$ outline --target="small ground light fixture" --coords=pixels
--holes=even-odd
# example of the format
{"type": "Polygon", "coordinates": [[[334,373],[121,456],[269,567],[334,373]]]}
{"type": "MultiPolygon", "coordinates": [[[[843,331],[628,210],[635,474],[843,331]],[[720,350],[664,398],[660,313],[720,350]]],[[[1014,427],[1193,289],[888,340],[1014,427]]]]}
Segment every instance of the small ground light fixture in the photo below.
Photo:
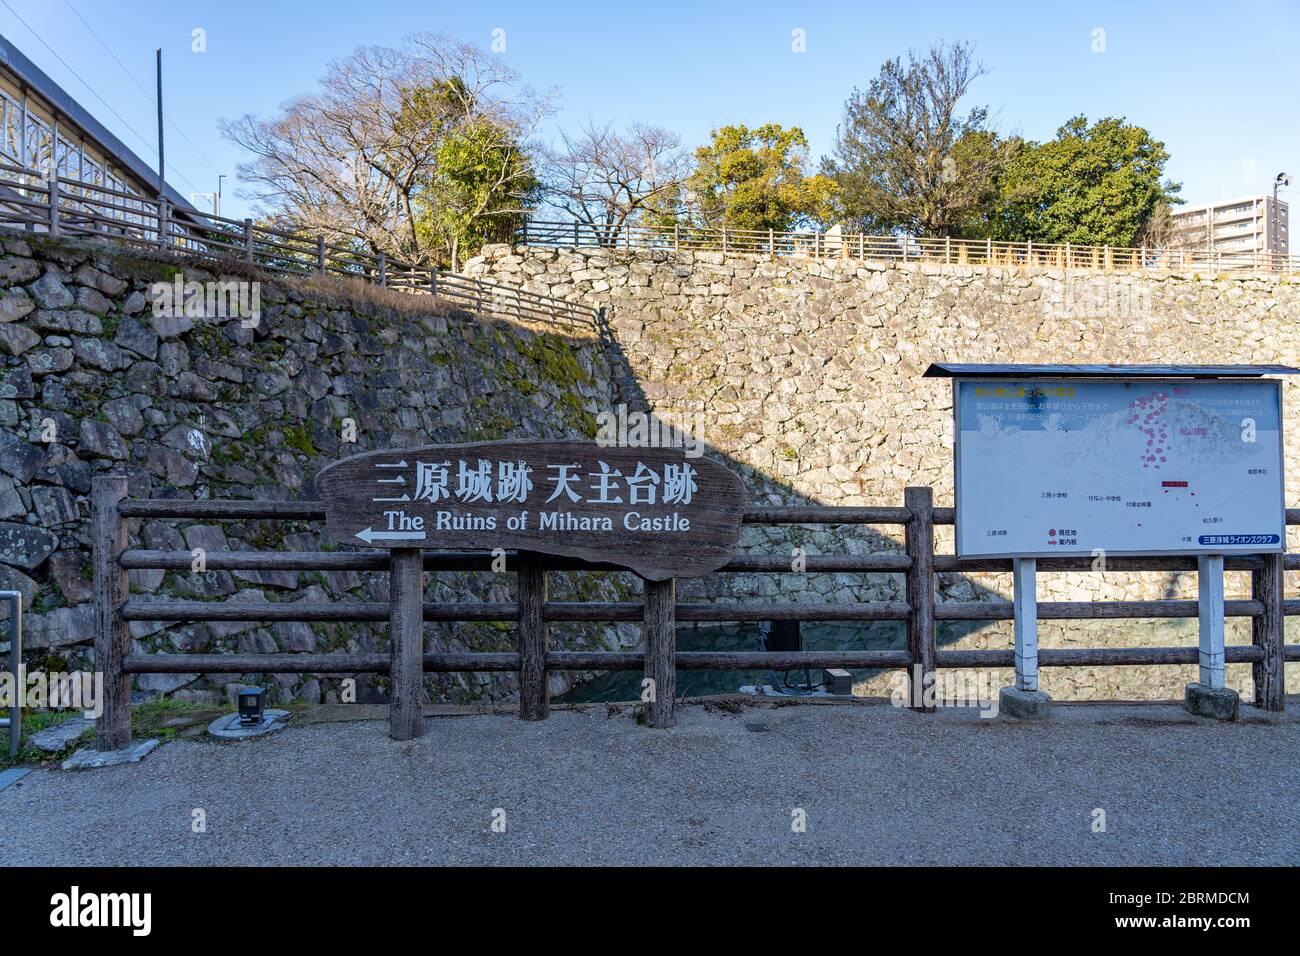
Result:
{"type": "Polygon", "coordinates": [[[264,687],[245,687],[239,691],[237,696],[239,720],[241,725],[254,726],[262,723],[265,693],[264,687]]]}

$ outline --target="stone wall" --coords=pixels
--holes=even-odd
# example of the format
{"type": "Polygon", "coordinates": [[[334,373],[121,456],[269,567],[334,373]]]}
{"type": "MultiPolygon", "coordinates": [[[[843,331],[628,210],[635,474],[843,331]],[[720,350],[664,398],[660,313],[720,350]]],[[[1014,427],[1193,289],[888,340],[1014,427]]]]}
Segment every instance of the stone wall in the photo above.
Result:
{"type": "MultiPolygon", "coordinates": [[[[686,420],[718,456],[744,471],[753,499],[785,503],[901,505],[905,485],[933,485],[937,505],[952,505],[952,411],[949,381],[920,377],[931,362],[1300,363],[1300,276],[1271,278],[1192,274],[1162,276],[930,266],[696,253],[555,250],[491,246],[466,266],[467,273],[607,306],[620,359],[634,378],[642,405],[666,420],[686,420]]],[[[1194,574],[1111,574],[1042,576],[1042,600],[1195,598],[1194,574]]],[[[1060,696],[1177,696],[1193,668],[1048,669],[1045,686],[1060,696]]],[[[733,581],[743,591],[811,600],[899,598],[901,575],[749,576],[733,581]]],[[[1194,642],[1186,628],[1129,623],[1049,628],[1043,646],[1194,642]]],[[[897,548],[898,528],[802,530],[795,541],[811,552],[897,548]]],[[[940,585],[945,600],[1003,600],[1009,595],[1009,575],[942,575],[940,585]]],[[[945,647],[1009,646],[1010,628],[978,628],[945,647]]],[[[791,539],[749,528],[746,543],[770,549],[789,548],[791,539]]],[[[1289,430],[1287,470],[1300,475],[1300,429],[1289,430]]],[[[1244,575],[1231,574],[1228,587],[1238,595],[1249,587],[1244,575]]],[[[1249,681],[1249,667],[1232,667],[1229,676],[1239,686],[1249,681]]],[[[1287,381],[1284,399],[1294,411],[1299,383],[1287,381]]],[[[951,528],[939,530],[939,550],[952,551],[951,528]]]]}
{"type": "MultiPolygon", "coordinates": [[[[432,300],[333,282],[288,283],[253,274],[219,278],[260,282],[260,321],[154,315],[153,283],[218,279],[187,264],[134,257],[103,246],[8,237],[0,263],[0,587],[23,591],[30,667],[92,667],[88,494],[94,474],[127,474],[132,497],[314,499],[312,480],[324,463],[344,455],[397,443],[535,437],[590,437],[613,388],[610,365],[600,340],[490,320],[437,307],[432,300]],[[349,421],[355,425],[355,442],[345,441],[349,421]]],[[[386,574],[245,572],[131,572],[133,599],[386,601],[386,574]]],[[[203,623],[168,626],[133,621],[131,632],[139,651],[379,651],[386,645],[385,628],[351,625],[203,623]]],[[[245,521],[202,524],[131,520],[131,546],[161,549],[318,549],[324,545],[318,524],[245,521]]],[[[428,600],[512,600],[513,575],[436,575],[428,600]]],[[[513,646],[512,630],[485,625],[428,625],[435,649],[500,650],[513,646]]],[[[140,675],[136,688],[214,701],[241,677],[231,674],[199,679],[192,675],[140,675]]],[[[430,678],[430,692],[453,700],[510,694],[512,676],[441,675],[430,678]]],[[[556,576],[551,590],[558,596],[618,599],[628,592],[622,576],[556,576]]],[[[614,646],[639,639],[636,628],[608,629],[587,625],[565,628],[558,637],[573,648],[614,646]]],[[[282,674],[272,698],[318,701],[335,696],[337,681],[282,674]]],[[[381,697],[384,679],[361,679],[360,700],[381,697]]]]}
{"type": "MultiPolygon", "coordinates": [[[[87,492],[95,473],[126,473],[133,496],[313,498],[312,478],[327,460],[392,443],[535,437],[593,437],[597,415],[623,402],[689,423],[715,457],[743,473],[755,502],[900,505],[905,484],[932,484],[938,504],[951,504],[951,407],[947,382],[919,378],[930,361],[1064,361],[1297,362],[1300,281],[1185,275],[1164,278],[904,267],[719,255],[587,254],[490,246],[466,271],[610,308],[612,339],[493,321],[364,286],[274,280],[251,273],[223,278],[262,282],[259,323],[153,315],[150,288],[159,281],[215,279],[188,264],[124,254],[108,247],[11,236],[0,244],[0,584],[23,591],[31,666],[91,667],[87,492]]],[[[386,600],[386,575],[233,572],[131,573],[132,597],[228,600],[386,600]]],[[[137,651],[380,651],[385,628],[351,625],[135,624],[137,651]]],[[[324,544],[314,523],[131,521],[131,546],[167,549],[316,549],[324,544]]],[[[725,575],[682,582],[683,599],[725,596],[821,601],[899,598],[899,575],[725,575]]],[[[1047,669],[1044,686],[1063,698],[1177,696],[1192,668],[1047,669]]],[[[1041,586],[1044,600],[1193,597],[1191,575],[1047,575],[1041,586]]],[[[898,528],[820,527],[780,530],[746,526],[742,545],[757,551],[868,551],[899,548],[898,528]]],[[[1193,626],[1134,622],[1083,627],[1045,624],[1044,646],[1192,643],[1193,626]]],[[[439,574],[430,582],[429,600],[510,600],[512,576],[439,574]]],[[[626,575],[554,575],[551,592],[559,599],[628,599],[639,589],[626,575]]],[[[512,646],[509,626],[429,625],[434,648],[496,650],[512,646]]],[[[553,642],[563,648],[627,648],[640,643],[639,627],[554,626],[553,642]]],[[[453,701],[510,695],[512,676],[441,675],[430,678],[430,693],[453,701]]],[[[241,677],[141,676],[138,688],[215,701],[241,677]]],[[[944,600],[1003,600],[1010,589],[1006,575],[942,575],[944,600]]],[[[332,700],[337,681],[285,674],[274,682],[278,699],[332,700]]],[[[1006,647],[1009,625],[944,629],[944,647],[1006,647]]],[[[858,689],[887,694],[890,676],[863,677],[858,689]]],[[[382,698],[383,679],[361,681],[361,700],[382,698]]],[[[1294,474],[1300,431],[1292,430],[1287,459],[1294,474]]],[[[1230,681],[1247,686],[1249,668],[1232,667],[1230,681]]],[[[1231,575],[1229,589],[1244,593],[1244,576],[1231,575]]],[[[556,674],[553,690],[563,691],[572,675],[556,674]]]]}

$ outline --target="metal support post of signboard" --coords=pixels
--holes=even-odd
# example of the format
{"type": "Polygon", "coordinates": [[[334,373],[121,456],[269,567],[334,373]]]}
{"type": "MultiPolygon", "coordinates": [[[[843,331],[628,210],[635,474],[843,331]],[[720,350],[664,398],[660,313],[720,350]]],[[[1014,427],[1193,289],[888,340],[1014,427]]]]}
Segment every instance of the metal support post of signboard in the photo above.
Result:
{"type": "Polygon", "coordinates": [[[1199,683],[1217,691],[1225,688],[1225,619],[1224,596],[1224,555],[1198,555],[1199,664],[1199,683]]]}
{"type": "Polygon", "coordinates": [[[1236,692],[1226,687],[1225,646],[1224,556],[1220,554],[1197,555],[1199,634],[1199,680],[1186,686],[1185,705],[1190,712],[1198,716],[1221,720],[1236,720],[1239,714],[1240,698],[1236,692]]]}
{"type": "Polygon", "coordinates": [[[1015,682],[1013,686],[1002,688],[999,698],[999,710],[1009,716],[1022,719],[1044,719],[1050,714],[1050,697],[1038,689],[1038,647],[1037,624],[1036,558],[1018,556],[1012,560],[1013,580],[1014,642],[1015,682]]]}
{"type": "Polygon", "coordinates": [[[1018,690],[1034,692],[1038,690],[1038,647],[1037,624],[1036,558],[1014,558],[1013,563],[1013,584],[1015,663],[1015,686],[1018,690]]]}

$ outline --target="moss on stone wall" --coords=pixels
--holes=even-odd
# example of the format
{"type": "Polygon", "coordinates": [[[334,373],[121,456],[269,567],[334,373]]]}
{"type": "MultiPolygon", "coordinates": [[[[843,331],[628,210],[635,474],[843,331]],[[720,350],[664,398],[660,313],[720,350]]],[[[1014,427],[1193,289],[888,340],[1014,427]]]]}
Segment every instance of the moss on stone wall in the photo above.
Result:
{"type": "MultiPolygon", "coordinates": [[[[15,297],[0,320],[0,505],[0,523],[32,521],[47,534],[27,565],[0,565],[0,575],[27,592],[29,647],[69,668],[89,663],[87,555],[90,480],[98,473],[126,473],[132,496],[270,498],[315,497],[314,477],[328,461],[373,448],[476,439],[591,436],[597,412],[611,405],[611,373],[602,342],[446,310],[433,300],[311,280],[298,284],[238,268],[236,277],[261,283],[261,317],[254,327],[235,319],[154,316],[150,286],[163,280],[212,281],[219,278],[194,264],[136,256],[108,246],[28,237],[1,241],[0,293],[15,297]],[[57,441],[41,442],[41,424],[50,419],[57,425],[57,441]],[[355,427],[355,441],[345,440],[345,422],[355,427]]],[[[144,598],[231,600],[252,589],[256,600],[387,600],[384,574],[181,572],[131,574],[131,592],[144,598]]],[[[363,624],[218,624],[137,625],[139,650],[292,651],[383,651],[386,629],[363,624]]],[[[331,548],[315,523],[254,521],[186,523],[133,521],[130,546],[178,550],[204,549],[310,550],[331,548]]],[[[438,600],[509,600],[512,576],[439,574],[429,584],[438,600]]],[[[497,698],[512,693],[512,677],[432,677],[429,686],[453,699],[497,698]]],[[[467,625],[441,629],[445,647],[502,650],[514,647],[511,626],[467,625]]],[[[141,675],[136,687],[211,702],[224,697],[222,684],[185,675],[141,675]]],[[[266,676],[278,700],[331,698],[337,691],[337,677],[266,676]]],[[[614,629],[582,624],[582,639],[596,646],[618,644],[614,629]]],[[[591,593],[611,601],[626,596],[624,584],[602,578],[591,593]]],[[[358,679],[359,700],[377,699],[385,682],[364,675],[358,679]]]]}

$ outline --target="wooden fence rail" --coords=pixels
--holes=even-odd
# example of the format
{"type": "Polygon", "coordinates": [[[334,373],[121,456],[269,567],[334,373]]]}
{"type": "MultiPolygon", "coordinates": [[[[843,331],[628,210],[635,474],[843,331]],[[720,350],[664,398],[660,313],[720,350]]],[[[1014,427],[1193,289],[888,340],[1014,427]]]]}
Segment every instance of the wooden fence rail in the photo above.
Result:
{"type": "Polygon", "coordinates": [[[1300,256],[1255,250],[1239,252],[1189,247],[1131,247],[1086,245],[849,233],[790,232],[704,227],[683,224],[662,226],[625,225],[613,226],[575,222],[531,220],[518,230],[515,241],[523,245],[576,249],[682,251],[714,251],[779,256],[991,267],[1030,267],[1104,271],[1137,270],[1163,272],[1194,270],[1263,272],[1288,274],[1300,272],[1300,256]]]}
{"type": "Polygon", "coordinates": [[[187,210],[178,210],[170,202],[63,177],[48,178],[45,173],[0,162],[0,225],[77,238],[98,238],[207,262],[240,261],[273,273],[291,276],[329,275],[360,280],[406,293],[435,295],[454,306],[477,312],[576,328],[600,325],[598,308],[497,283],[391,259],[358,246],[334,242],[293,227],[276,226],[187,210]]]}
{"type": "MultiPolygon", "coordinates": [[[[531,721],[547,717],[547,672],[559,670],[643,671],[648,683],[647,724],[664,728],[674,721],[676,670],[844,668],[907,668],[909,681],[938,668],[1011,667],[1013,650],[939,650],[936,637],[937,621],[1011,620],[1011,602],[937,602],[935,574],[1011,570],[1010,559],[964,561],[934,551],[933,526],[953,522],[952,509],[933,508],[931,488],[907,488],[902,508],[749,508],[743,519],[756,524],[877,524],[903,527],[904,548],[896,553],[808,556],[805,572],[795,572],[785,554],[739,554],[717,573],[901,573],[907,600],[822,604],[810,602],[677,602],[673,582],[647,582],[642,602],[553,602],[547,595],[547,574],[560,571],[613,570],[613,566],[529,553],[507,553],[506,567],[517,576],[517,601],[445,603],[424,602],[423,573],[491,570],[491,554],[425,551],[414,559],[385,551],[309,552],[211,552],[203,556],[208,570],[387,571],[392,578],[389,602],[232,602],[153,600],[128,597],[129,569],[185,570],[192,566],[192,552],[128,549],[128,520],[135,518],[190,520],[253,519],[322,521],[325,507],[319,502],[127,499],[125,477],[95,477],[92,489],[96,667],[105,675],[104,711],[97,724],[97,746],[105,751],[126,746],[130,739],[130,674],[144,673],[388,673],[391,682],[390,733],[401,740],[419,734],[421,675],[427,672],[517,672],[520,679],[520,716],[531,721]],[[130,652],[129,621],[389,622],[390,654],[136,654],[130,652]],[[905,621],[908,645],[903,650],[771,652],[676,651],[674,626],[680,621],[905,621]],[[549,649],[546,629],[551,622],[617,622],[642,621],[647,639],[644,652],[576,652],[549,649]],[[519,649],[503,653],[423,652],[422,624],[430,622],[515,622],[519,649]]],[[[1225,601],[1225,615],[1252,620],[1252,644],[1227,646],[1226,662],[1252,664],[1256,704],[1270,711],[1284,707],[1284,663],[1300,659],[1300,646],[1284,644],[1284,619],[1300,614],[1300,600],[1286,600],[1282,572],[1300,567],[1300,554],[1229,557],[1224,567],[1251,574],[1251,598],[1225,601]]],[[[1195,664],[1197,646],[1042,649],[1039,664],[1047,667],[1195,664]]],[[[1196,618],[1196,600],[1039,603],[1042,619],[1196,618]]],[[[1106,571],[1189,571],[1197,564],[1187,557],[1108,558],[1106,571]]],[[[1092,559],[1040,559],[1040,571],[1095,571],[1092,559]]],[[[1287,510],[1287,523],[1300,525],[1300,511],[1287,510]]]]}

